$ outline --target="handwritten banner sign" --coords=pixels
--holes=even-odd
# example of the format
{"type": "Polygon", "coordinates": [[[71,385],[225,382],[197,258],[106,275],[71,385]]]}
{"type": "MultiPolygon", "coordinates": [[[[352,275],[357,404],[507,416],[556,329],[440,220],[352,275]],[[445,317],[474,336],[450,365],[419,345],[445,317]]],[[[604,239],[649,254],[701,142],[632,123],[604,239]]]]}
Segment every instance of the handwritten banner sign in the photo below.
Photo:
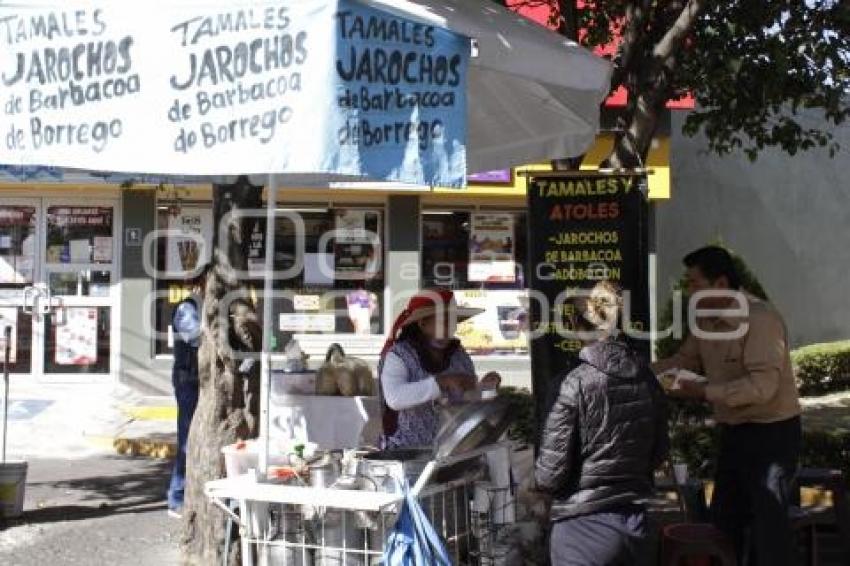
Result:
{"type": "Polygon", "coordinates": [[[466,80],[470,50],[469,40],[449,31],[380,11],[352,0],[230,2],[225,0],[135,3],[105,0],[98,2],[15,3],[0,10],[0,163],[15,166],[40,166],[173,175],[224,175],[278,173],[322,173],[411,183],[456,186],[466,182],[466,80]]]}

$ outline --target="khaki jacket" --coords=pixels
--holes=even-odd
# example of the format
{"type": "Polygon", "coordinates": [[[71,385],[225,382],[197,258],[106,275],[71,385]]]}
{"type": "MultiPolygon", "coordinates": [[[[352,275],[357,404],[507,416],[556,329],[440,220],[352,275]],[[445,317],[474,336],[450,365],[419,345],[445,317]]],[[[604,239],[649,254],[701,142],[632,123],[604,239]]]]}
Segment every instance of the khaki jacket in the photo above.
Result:
{"type": "Polygon", "coordinates": [[[741,337],[716,340],[689,335],[676,355],[652,365],[657,374],[672,368],[688,369],[708,377],[706,397],[713,404],[716,422],[727,424],[768,423],[789,419],[802,413],[792,368],[786,327],[779,313],[768,303],[747,294],[749,316],[723,317],[700,320],[700,330],[713,333],[733,332],[745,323],[749,326],[741,337]]]}

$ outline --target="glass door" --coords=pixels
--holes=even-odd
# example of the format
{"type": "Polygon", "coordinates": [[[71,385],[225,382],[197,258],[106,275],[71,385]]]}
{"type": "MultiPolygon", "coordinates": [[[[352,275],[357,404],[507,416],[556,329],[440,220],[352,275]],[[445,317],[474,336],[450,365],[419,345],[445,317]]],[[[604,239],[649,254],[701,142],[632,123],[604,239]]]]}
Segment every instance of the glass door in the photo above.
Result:
{"type": "Polygon", "coordinates": [[[43,325],[43,343],[39,357],[44,375],[110,374],[115,366],[117,346],[112,337],[118,337],[120,333],[116,323],[117,287],[118,279],[116,235],[120,233],[116,223],[117,202],[111,201],[75,200],[45,200],[43,208],[44,241],[41,249],[43,268],[42,283],[46,291],[48,308],[44,308],[43,325]]]}
{"type": "Polygon", "coordinates": [[[34,323],[43,291],[36,286],[40,277],[39,264],[41,205],[40,199],[26,199],[4,198],[0,200],[0,357],[5,354],[5,328],[11,329],[10,374],[32,374],[38,364],[35,355],[37,348],[37,330],[34,323]]]}

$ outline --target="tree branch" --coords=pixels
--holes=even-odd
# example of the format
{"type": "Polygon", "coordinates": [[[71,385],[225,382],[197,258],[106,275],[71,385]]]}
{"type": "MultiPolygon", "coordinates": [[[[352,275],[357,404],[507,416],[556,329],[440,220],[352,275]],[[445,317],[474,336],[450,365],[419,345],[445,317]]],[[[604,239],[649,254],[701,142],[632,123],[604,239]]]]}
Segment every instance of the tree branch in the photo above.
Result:
{"type": "Polygon", "coordinates": [[[561,22],[559,26],[559,32],[566,37],[577,43],[579,40],[577,0],[558,0],[558,11],[560,16],[561,22]]]}
{"type": "Polygon", "coordinates": [[[651,0],[643,0],[642,2],[630,4],[626,9],[626,22],[616,56],[614,60],[614,69],[611,80],[611,88],[612,92],[622,85],[630,69],[644,33],[651,6],[651,0]]]}
{"type": "Polygon", "coordinates": [[[706,4],[706,0],[689,0],[670,29],[665,34],[653,49],[653,57],[665,64],[680,48],[687,36],[693,28],[696,21],[706,4]]]}

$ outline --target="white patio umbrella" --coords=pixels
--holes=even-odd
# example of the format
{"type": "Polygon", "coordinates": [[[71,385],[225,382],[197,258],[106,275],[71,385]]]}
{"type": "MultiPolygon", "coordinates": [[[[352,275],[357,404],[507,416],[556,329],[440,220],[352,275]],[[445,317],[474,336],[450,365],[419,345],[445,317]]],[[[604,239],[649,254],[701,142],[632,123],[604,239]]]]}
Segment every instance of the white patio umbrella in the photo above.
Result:
{"type": "MultiPolygon", "coordinates": [[[[64,48],[76,57],[77,44],[96,38],[90,33],[74,37],[75,20],[82,12],[84,29],[108,24],[102,39],[118,41],[124,33],[132,34],[133,71],[142,66],[141,98],[125,97],[73,105],[66,96],[61,109],[51,108],[45,97],[31,115],[46,124],[77,116],[87,121],[117,113],[124,116],[124,137],[131,136],[138,151],[123,149],[112,154],[114,141],[102,152],[83,152],[77,145],[42,147],[37,158],[34,148],[0,153],[0,166],[51,166],[69,169],[99,170],[101,179],[111,181],[133,177],[180,176],[180,180],[232,181],[238,173],[278,173],[278,182],[286,186],[327,186],[333,182],[386,180],[290,168],[233,170],[240,155],[210,152],[209,158],[181,163],[167,154],[149,158],[155,152],[170,148],[172,138],[159,139],[164,126],[181,125],[164,121],[165,108],[180,92],[160,93],[170,74],[185,75],[186,55],[161,46],[174,39],[160,13],[191,14],[204,9],[213,15],[225,9],[265,9],[269,6],[288,6],[291,14],[323,9],[331,14],[340,0],[259,1],[183,0],[172,2],[153,1],[143,7],[114,0],[19,0],[8,5],[0,4],[0,71],[4,77],[3,111],[11,107],[6,95],[20,93],[24,112],[0,112],[3,140],[10,141],[9,126],[26,124],[31,85],[43,96],[54,94],[57,80],[43,55],[40,85],[32,80],[6,83],[14,78],[18,61],[45,48],[64,48]],[[149,113],[152,119],[133,123],[137,115],[149,113]],[[165,158],[172,161],[166,169],[155,169],[165,158]],[[55,35],[49,26],[55,21],[55,35]]],[[[610,64],[561,36],[487,0],[356,0],[355,4],[447,30],[471,39],[473,55],[467,71],[466,148],[467,171],[471,173],[582,154],[592,144],[598,128],[599,106],[609,90],[610,64]]],[[[329,23],[316,25],[310,30],[313,46],[327,36],[321,33],[329,23]]],[[[331,50],[311,52],[313,66],[317,57],[334,56],[331,50]]],[[[31,73],[38,68],[35,60],[22,70],[31,73]]],[[[220,82],[213,90],[236,84],[220,82]]],[[[234,41],[231,33],[224,41],[234,41]]]]}
{"type": "Polygon", "coordinates": [[[367,0],[375,7],[452,30],[474,40],[478,52],[472,58],[468,79],[468,169],[470,173],[580,155],[593,143],[598,130],[599,109],[610,88],[610,64],[565,38],[488,0],[367,0]]]}
{"type": "MultiPolygon", "coordinates": [[[[502,168],[539,161],[580,155],[594,142],[598,129],[600,106],[609,91],[611,65],[573,42],[488,0],[364,0],[366,4],[411,19],[448,29],[470,38],[473,42],[473,55],[468,76],[467,118],[468,122],[467,160],[469,173],[502,168]]],[[[285,176],[269,176],[269,219],[273,215],[277,183],[289,183],[285,176]]],[[[261,396],[263,416],[260,421],[267,425],[268,395],[266,390],[261,396]]],[[[270,366],[268,342],[262,356],[262,370],[265,377],[270,366]]],[[[266,242],[274,243],[273,221],[268,220],[266,242]]],[[[273,252],[266,250],[267,273],[273,270],[273,252]]],[[[264,320],[271,320],[271,301],[264,301],[264,320]]],[[[272,295],[271,280],[266,280],[265,296],[272,295]]],[[[265,443],[262,457],[266,459],[268,447],[265,443]]],[[[310,183],[311,179],[301,178],[302,183],[310,183]]]]}
{"type": "MultiPolygon", "coordinates": [[[[608,93],[610,81],[610,64],[570,41],[487,0],[367,0],[368,4],[402,16],[452,30],[473,40],[474,48],[468,78],[468,134],[467,157],[469,172],[486,171],[542,160],[576,156],[582,153],[594,142],[598,127],[600,104],[608,93]]],[[[269,215],[275,208],[276,179],[269,178],[269,215]]],[[[268,391],[261,394],[262,422],[267,426],[268,391]]],[[[262,371],[265,378],[270,366],[269,347],[263,347],[262,371]]],[[[267,224],[266,242],[274,243],[274,231],[271,219],[267,224]]],[[[264,320],[271,320],[271,301],[264,301],[264,320]]],[[[266,250],[267,272],[271,272],[273,252],[266,250]]],[[[261,467],[265,466],[268,444],[264,442],[261,467]]],[[[271,281],[266,280],[266,297],[272,294],[271,281]]],[[[268,428],[261,435],[267,439],[268,428]]]]}

